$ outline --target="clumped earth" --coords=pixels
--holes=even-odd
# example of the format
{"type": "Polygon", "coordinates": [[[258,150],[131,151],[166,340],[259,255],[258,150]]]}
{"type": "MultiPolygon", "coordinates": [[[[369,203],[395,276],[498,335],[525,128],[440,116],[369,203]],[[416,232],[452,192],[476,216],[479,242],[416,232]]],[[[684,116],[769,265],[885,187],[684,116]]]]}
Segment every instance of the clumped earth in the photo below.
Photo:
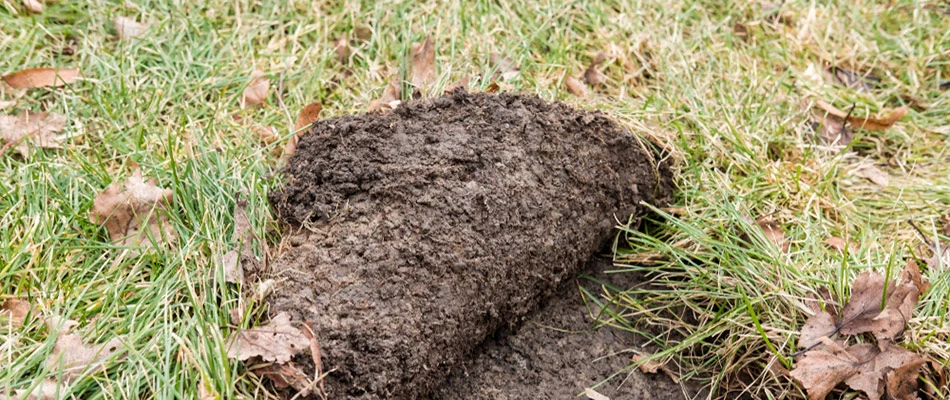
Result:
{"type": "Polygon", "coordinates": [[[645,338],[628,331],[608,328],[594,329],[594,316],[600,311],[592,304],[586,304],[579,294],[578,285],[585,287],[591,293],[601,293],[601,282],[617,287],[631,287],[637,284],[640,277],[632,273],[604,273],[612,268],[611,261],[596,257],[590,262],[583,277],[565,283],[550,301],[530,316],[521,327],[501,331],[477,349],[475,358],[463,362],[431,397],[433,399],[505,400],[528,399],[568,399],[596,385],[597,392],[612,399],[680,400],[694,397],[698,392],[696,387],[678,385],[663,374],[644,374],[638,369],[622,373],[611,379],[607,379],[630,365],[632,353],[625,350],[635,349],[647,352],[652,349],[644,344],[645,338]]]}
{"type": "Polygon", "coordinates": [[[321,350],[322,370],[331,372],[324,382],[329,398],[417,398],[431,394],[494,332],[517,325],[570,278],[610,239],[615,222],[640,211],[641,200],[658,206],[668,202],[672,186],[668,165],[656,165],[657,155],[634,136],[599,113],[576,110],[562,104],[516,94],[474,94],[458,91],[443,97],[405,104],[388,113],[351,116],[317,122],[302,139],[285,169],[286,186],[270,195],[280,220],[300,229],[289,241],[292,246],[269,270],[281,283],[268,298],[271,316],[287,311],[296,321],[312,321],[321,350]]]}

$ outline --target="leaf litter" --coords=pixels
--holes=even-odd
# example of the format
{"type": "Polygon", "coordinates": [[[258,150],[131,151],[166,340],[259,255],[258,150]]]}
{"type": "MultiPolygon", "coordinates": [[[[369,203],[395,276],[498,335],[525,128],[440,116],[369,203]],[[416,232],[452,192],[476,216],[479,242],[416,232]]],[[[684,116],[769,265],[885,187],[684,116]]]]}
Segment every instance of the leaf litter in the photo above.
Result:
{"type": "Polygon", "coordinates": [[[28,316],[34,312],[31,304],[25,300],[15,298],[11,298],[4,301],[2,305],[0,305],[0,326],[5,326],[8,324],[15,328],[23,326],[28,316]]]}
{"type": "Polygon", "coordinates": [[[75,82],[80,76],[79,70],[74,68],[65,68],[61,69],[51,68],[32,68],[5,75],[2,78],[8,85],[16,89],[22,89],[46,87],[61,87],[75,82]]]}
{"type": "Polygon", "coordinates": [[[565,76],[565,84],[568,91],[572,94],[578,97],[586,97],[588,94],[588,90],[584,83],[570,75],[565,76]]]}
{"type": "Polygon", "coordinates": [[[149,29],[147,24],[137,22],[133,19],[121,16],[117,16],[112,21],[117,33],[117,38],[124,40],[128,40],[140,37],[149,29]]]}
{"type": "Polygon", "coordinates": [[[266,101],[270,88],[270,82],[261,70],[254,70],[250,75],[248,81],[250,82],[242,94],[240,102],[240,106],[243,108],[260,105],[266,101]]]}
{"type": "Polygon", "coordinates": [[[859,275],[852,285],[852,297],[841,311],[840,320],[834,310],[819,311],[807,320],[800,333],[798,348],[805,348],[803,357],[799,360],[790,375],[806,389],[810,400],[824,399],[838,384],[845,383],[852,389],[864,392],[870,400],[879,400],[886,394],[890,398],[912,398],[907,396],[916,392],[916,379],[926,359],[896,344],[896,340],[905,328],[922,293],[926,292],[930,285],[921,275],[916,263],[909,259],[900,275],[900,281],[886,280],[884,276],[876,272],[866,272],[859,275]],[[871,333],[876,339],[877,344],[867,343],[847,344],[843,338],[836,341],[830,338],[839,333],[843,335],[856,335],[871,333]]]}
{"type": "Polygon", "coordinates": [[[90,221],[105,226],[113,242],[120,246],[137,246],[147,241],[154,248],[161,248],[175,240],[177,234],[169,222],[169,213],[173,205],[173,190],[158,187],[154,178],[146,181],[142,176],[141,171],[137,166],[132,175],[121,185],[117,182],[113,183],[104,191],[95,197],[93,209],[90,213],[90,221]]]}
{"type": "Polygon", "coordinates": [[[869,130],[885,130],[890,128],[906,114],[908,110],[908,106],[902,106],[888,112],[885,116],[877,117],[865,116],[867,117],[858,117],[853,115],[849,112],[845,112],[822,100],[816,100],[815,105],[829,115],[836,117],[860,129],[869,130]]]}
{"type": "Polygon", "coordinates": [[[66,117],[60,114],[44,112],[35,113],[28,111],[16,116],[4,115],[0,116],[0,135],[5,143],[0,153],[1,156],[7,148],[14,147],[25,159],[29,158],[32,147],[57,149],[62,147],[62,142],[67,139],[67,135],[57,135],[65,128],[67,121],[66,117]]]}
{"type": "Polygon", "coordinates": [[[413,97],[425,96],[428,86],[435,80],[435,50],[434,43],[430,35],[426,35],[424,42],[420,44],[413,44],[412,49],[412,78],[411,82],[417,91],[413,97]]]}
{"type": "Polygon", "coordinates": [[[489,55],[489,62],[493,70],[495,71],[491,80],[496,80],[509,81],[515,78],[519,74],[520,70],[517,64],[509,58],[497,52],[494,52],[489,55]]]}
{"type": "Polygon", "coordinates": [[[320,369],[319,351],[315,336],[307,330],[311,328],[306,324],[301,328],[295,327],[289,314],[281,312],[267,324],[257,328],[241,330],[235,333],[228,341],[228,357],[234,359],[248,362],[248,370],[259,376],[268,378],[279,388],[294,387],[300,396],[307,397],[315,387],[314,382],[320,380],[319,388],[323,393],[322,376],[320,369]],[[317,372],[312,379],[298,365],[291,361],[294,356],[311,352],[317,372]]]}
{"type": "Polygon", "coordinates": [[[606,76],[597,68],[606,61],[606,55],[603,51],[599,51],[595,56],[588,68],[584,71],[583,78],[586,83],[594,87],[604,84],[607,80],[606,76]]]}

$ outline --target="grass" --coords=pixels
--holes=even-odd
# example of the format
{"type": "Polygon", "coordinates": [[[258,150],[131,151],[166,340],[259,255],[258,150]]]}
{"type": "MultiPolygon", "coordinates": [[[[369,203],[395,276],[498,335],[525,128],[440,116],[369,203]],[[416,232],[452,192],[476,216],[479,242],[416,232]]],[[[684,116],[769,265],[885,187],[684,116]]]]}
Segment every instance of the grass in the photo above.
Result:
{"type": "MultiPolygon", "coordinates": [[[[787,362],[806,314],[802,299],[822,285],[843,297],[857,272],[898,266],[921,242],[906,221],[911,218],[934,236],[950,202],[950,168],[947,159],[950,93],[939,85],[950,78],[950,16],[924,6],[945,7],[936,2],[901,1],[887,6],[854,2],[675,2],[401,2],[101,1],[50,3],[42,14],[29,14],[14,0],[0,4],[0,74],[33,67],[79,67],[86,79],[64,88],[31,90],[5,113],[46,110],[67,114],[72,137],[64,150],[39,150],[26,160],[9,151],[0,158],[0,296],[29,298],[42,315],[75,319],[87,343],[125,335],[129,356],[111,363],[108,374],[92,374],[67,388],[74,398],[265,398],[262,386],[226,357],[224,340],[233,329],[227,312],[238,305],[240,290],[226,283],[216,257],[231,249],[232,214],[237,197],[244,196],[255,233],[279,241],[265,196],[280,180],[272,172],[297,110],[314,100],[324,103],[324,117],[361,112],[381,93],[391,74],[406,74],[405,51],[429,32],[436,40],[440,86],[469,74],[490,74],[489,53],[504,53],[523,68],[513,88],[603,111],[638,133],[669,146],[680,175],[676,214],[660,214],[647,232],[629,227],[618,262],[646,253],[661,255],[659,265],[622,267],[651,273],[653,286],[610,293],[621,306],[611,324],[633,330],[650,323],[662,333],[655,339],[685,373],[719,389],[715,396],[800,397],[800,390],[768,366],[787,362]],[[113,182],[130,176],[132,161],[176,194],[173,224],[180,237],[174,247],[138,255],[110,244],[107,233],[87,218],[95,195],[113,182]],[[814,143],[803,102],[820,98],[863,115],[903,104],[901,93],[919,97],[929,108],[911,111],[895,128],[881,132],[860,132],[850,149],[830,148],[814,143]],[[609,54],[607,87],[585,100],[569,96],[563,86],[564,73],[579,74],[602,49],[609,54]],[[881,88],[868,94],[815,78],[825,64],[873,72],[882,79],[881,88]],[[252,70],[262,69],[273,84],[269,102],[259,109],[240,111],[237,102],[252,70]],[[760,237],[744,218],[772,213],[793,244],[786,255],[760,237]],[[110,20],[117,15],[152,23],[145,37],[118,41],[110,20]],[[331,42],[364,25],[374,32],[368,42],[349,41],[354,51],[344,64],[338,63],[331,42]],[[874,164],[891,174],[891,185],[882,189],[853,174],[857,165],[874,164]],[[848,237],[862,244],[860,251],[845,257],[821,245],[830,236],[848,237]],[[235,113],[279,131],[278,141],[263,144],[254,129],[231,118],[235,113]],[[738,22],[748,29],[748,42],[733,30],[738,22]],[[275,94],[279,80],[286,109],[279,106],[275,94]]],[[[38,321],[21,329],[0,328],[0,394],[27,388],[54,373],[42,366],[56,339],[38,321]]],[[[950,357],[945,319],[950,278],[944,271],[925,271],[934,287],[920,304],[907,336],[911,346],[944,362],[950,357]]],[[[486,88],[488,80],[475,80],[473,87],[486,88]]]]}

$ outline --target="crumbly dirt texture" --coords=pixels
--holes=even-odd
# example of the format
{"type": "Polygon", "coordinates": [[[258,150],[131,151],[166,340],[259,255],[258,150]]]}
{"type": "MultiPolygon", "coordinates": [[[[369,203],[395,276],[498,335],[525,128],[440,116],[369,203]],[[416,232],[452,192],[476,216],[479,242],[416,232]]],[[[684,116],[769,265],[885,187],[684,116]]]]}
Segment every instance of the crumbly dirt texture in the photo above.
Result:
{"type": "Polygon", "coordinates": [[[645,375],[637,369],[609,378],[631,364],[631,349],[647,352],[654,350],[645,343],[645,338],[624,330],[605,327],[593,330],[599,310],[594,304],[585,302],[580,293],[579,286],[586,288],[589,293],[602,294],[601,282],[618,287],[632,287],[638,283],[638,276],[631,273],[604,273],[613,268],[609,260],[595,257],[582,277],[565,283],[550,301],[528,317],[523,325],[515,329],[504,329],[476,350],[476,358],[463,362],[429,399],[514,400],[572,399],[587,388],[598,386],[595,391],[613,399],[682,400],[697,395],[696,387],[678,385],[662,373],[645,375]]]}
{"type": "Polygon", "coordinates": [[[301,228],[286,252],[272,264],[270,271],[280,283],[268,299],[271,316],[286,310],[298,321],[312,321],[317,331],[324,371],[332,371],[325,382],[329,398],[412,399],[430,394],[493,333],[515,325],[554,293],[562,281],[573,278],[587,260],[611,238],[615,222],[639,211],[640,200],[660,206],[668,202],[672,186],[668,166],[656,163],[642,142],[601,114],[518,94],[472,94],[459,91],[443,97],[405,104],[388,113],[359,115],[318,121],[302,139],[284,171],[287,184],[270,198],[280,220],[301,228]]]}

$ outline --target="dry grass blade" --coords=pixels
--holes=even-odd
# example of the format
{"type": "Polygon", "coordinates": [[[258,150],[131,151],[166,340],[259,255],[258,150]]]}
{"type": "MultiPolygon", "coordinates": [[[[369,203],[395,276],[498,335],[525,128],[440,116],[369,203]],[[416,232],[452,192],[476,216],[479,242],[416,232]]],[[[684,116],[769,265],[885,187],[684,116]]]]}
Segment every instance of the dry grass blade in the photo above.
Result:
{"type": "Polygon", "coordinates": [[[74,82],[80,75],[79,70],[74,68],[57,69],[53,68],[33,68],[16,72],[2,77],[5,82],[12,87],[18,89],[48,87],[61,87],[74,82]]]}

